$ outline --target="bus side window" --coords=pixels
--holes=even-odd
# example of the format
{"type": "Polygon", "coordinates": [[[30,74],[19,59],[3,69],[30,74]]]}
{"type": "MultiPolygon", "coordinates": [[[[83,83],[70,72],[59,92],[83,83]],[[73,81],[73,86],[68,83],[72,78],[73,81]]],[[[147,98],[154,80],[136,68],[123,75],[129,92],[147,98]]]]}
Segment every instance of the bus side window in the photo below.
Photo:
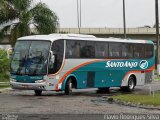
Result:
{"type": "Polygon", "coordinates": [[[79,58],[80,56],[80,52],[81,46],[82,46],[80,41],[78,40],[67,40],[67,45],[66,54],[66,58],[79,58]]]}
{"type": "Polygon", "coordinates": [[[127,58],[128,57],[128,53],[127,44],[123,44],[122,47],[122,58],[127,58]]]}
{"type": "Polygon", "coordinates": [[[119,43],[109,43],[109,57],[112,58],[121,58],[121,44],[119,43]]]}
{"type": "Polygon", "coordinates": [[[95,58],[95,42],[91,41],[90,41],[88,42],[87,42],[85,46],[81,48],[81,57],[84,58],[95,58]]]}
{"type": "Polygon", "coordinates": [[[144,58],[144,52],[145,54],[144,49],[144,45],[140,45],[136,44],[134,46],[134,58],[144,58]]]}
{"type": "Polygon", "coordinates": [[[73,54],[74,50],[73,52],[74,45],[74,41],[67,40],[66,49],[67,47],[66,52],[66,57],[68,58],[73,57],[73,54]]]}
{"type": "Polygon", "coordinates": [[[80,49],[80,44],[77,40],[75,43],[75,51],[74,49],[75,53],[75,57],[78,58],[80,57],[80,51],[81,47],[80,49]]]}
{"type": "Polygon", "coordinates": [[[132,44],[123,44],[122,47],[122,58],[133,58],[133,48],[132,44]]]}
{"type": "Polygon", "coordinates": [[[49,66],[49,71],[48,69],[49,73],[49,74],[53,74],[58,72],[62,65],[64,52],[64,40],[58,40],[53,42],[51,50],[54,52],[55,57],[55,61],[53,66],[49,66]]]}
{"type": "Polygon", "coordinates": [[[153,45],[146,45],[145,48],[145,58],[149,58],[153,57],[153,53],[154,49],[153,45]]]}
{"type": "Polygon", "coordinates": [[[107,55],[108,51],[107,48],[108,50],[108,44],[105,42],[96,42],[95,47],[96,48],[95,53],[96,58],[107,58],[108,54],[107,55]]]}

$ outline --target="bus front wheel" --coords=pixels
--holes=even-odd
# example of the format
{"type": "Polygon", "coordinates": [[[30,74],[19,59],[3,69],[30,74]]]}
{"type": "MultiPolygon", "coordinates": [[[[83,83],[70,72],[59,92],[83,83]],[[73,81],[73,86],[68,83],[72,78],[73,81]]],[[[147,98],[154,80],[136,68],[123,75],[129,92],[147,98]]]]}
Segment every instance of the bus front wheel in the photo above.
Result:
{"type": "Polygon", "coordinates": [[[41,96],[42,95],[42,91],[40,90],[35,90],[34,93],[35,91],[35,96],[41,96]]]}
{"type": "Polygon", "coordinates": [[[71,78],[67,80],[65,88],[65,94],[68,95],[72,94],[72,87],[73,89],[72,79],[71,78]]]}

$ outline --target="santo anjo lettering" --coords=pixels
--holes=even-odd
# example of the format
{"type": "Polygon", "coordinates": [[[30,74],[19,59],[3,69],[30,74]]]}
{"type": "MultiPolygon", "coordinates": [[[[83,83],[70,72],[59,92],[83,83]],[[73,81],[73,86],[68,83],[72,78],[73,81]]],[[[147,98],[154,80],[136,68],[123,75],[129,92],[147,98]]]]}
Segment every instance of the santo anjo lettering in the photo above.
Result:
{"type": "Polygon", "coordinates": [[[109,61],[106,63],[106,67],[121,67],[134,68],[138,66],[138,62],[127,62],[129,61],[123,62],[113,62],[109,61]]]}

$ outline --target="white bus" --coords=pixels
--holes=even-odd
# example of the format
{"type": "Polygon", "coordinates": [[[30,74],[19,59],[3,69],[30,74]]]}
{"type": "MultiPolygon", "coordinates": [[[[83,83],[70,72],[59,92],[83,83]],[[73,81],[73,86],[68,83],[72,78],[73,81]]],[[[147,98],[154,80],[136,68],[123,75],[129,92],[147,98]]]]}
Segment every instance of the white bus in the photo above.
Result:
{"type": "Polygon", "coordinates": [[[135,86],[142,85],[152,81],[152,75],[155,65],[155,59],[154,46],[152,41],[148,40],[130,40],[111,38],[97,38],[91,35],[65,34],[52,34],[48,35],[38,35],[23,37],[18,39],[15,46],[14,51],[11,62],[10,71],[10,75],[11,77],[10,82],[13,89],[19,89],[34,90],[36,95],[41,95],[42,91],[65,91],[65,94],[69,94],[72,93],[72,88],[78,89],[93,88],[97,88],[101,90],[109,90],[110,87],[120,87],[125,90],[129,91],[133,90],[135,86]]]}

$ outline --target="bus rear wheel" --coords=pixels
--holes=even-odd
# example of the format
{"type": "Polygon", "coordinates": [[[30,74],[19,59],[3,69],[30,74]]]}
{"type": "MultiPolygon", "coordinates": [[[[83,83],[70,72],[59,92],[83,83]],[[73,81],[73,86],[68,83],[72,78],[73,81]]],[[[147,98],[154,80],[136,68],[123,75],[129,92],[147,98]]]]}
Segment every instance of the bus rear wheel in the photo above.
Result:
{"type": "Polygon", "coordinates": [[[41,96],[42,95],[42,91],[40,90],[35,90],[34,93],[35,91],[35,96],[41,96]]]}
{"type": "Polygon", "coordinates": [[[130,76],[128,82],[128,86],[124,87],[121,87],[121,89],[122,91],[131,92],[134,90],[136,83],[136,81],[134,77],[132,76],[130,76]]]}
{"type": "Polygon", "coordinates": [[[73,86],[72,80],[73,79],[69,78],[66,83],[65,90],[65,94],[67,95],[71,95],[72,94],[72,90],[73,86]]]}

